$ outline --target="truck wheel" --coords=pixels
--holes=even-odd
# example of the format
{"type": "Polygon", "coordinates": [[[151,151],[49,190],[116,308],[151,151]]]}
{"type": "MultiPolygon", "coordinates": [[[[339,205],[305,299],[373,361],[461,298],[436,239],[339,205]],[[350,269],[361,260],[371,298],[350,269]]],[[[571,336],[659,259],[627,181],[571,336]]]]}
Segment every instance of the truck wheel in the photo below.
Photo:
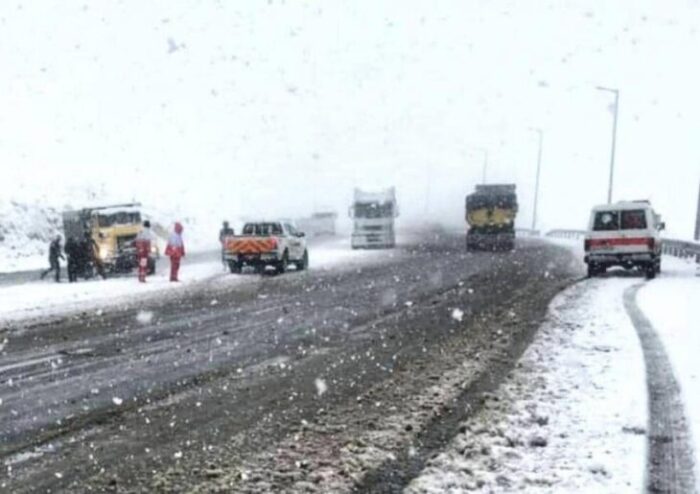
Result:
{"type": "Polygon", "coordinates": [[[278,274],[282,274],[286,272],[287,271],[288,263],[289,263],[288,258],[288,251],[285,251],[282,256],[282,260],[278,262],[276,269],[278,274]]]}
{"type": "Polygon", "coordinates": [[[300,261],[296,263],[297,269],[298,270],[300,271],[305,270],[308,268],[309,260],[308,252],[309,251],[305,250],[302,258],[301,261],[300,261]]]}
{"type": "Polygon", "coordinates": [[[661,259],[657,260],[655,264],[655,268],[656,274],[660,274],[661,272],[661,259]]]}
{"type": "Polygon", "coordinates": [[[232,274],[237,274],[241,273],[241,266],[238,262],[234,261],[229,261],[228,263],[229,269],[232,274]]]}

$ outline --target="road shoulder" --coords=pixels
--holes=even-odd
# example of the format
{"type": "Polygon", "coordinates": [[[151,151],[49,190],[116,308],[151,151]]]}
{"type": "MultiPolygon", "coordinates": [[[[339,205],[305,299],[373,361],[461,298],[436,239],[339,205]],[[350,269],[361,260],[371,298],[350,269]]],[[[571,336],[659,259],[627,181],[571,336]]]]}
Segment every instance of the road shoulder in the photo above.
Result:
{"type": "Polygon", "coordinates": [[[485,399],[484,407],[477,415],[462,423],[460,433],[445,452],[436,457],[406,491],[410,494],[466,491],[589,492],[638,492],[642,490],[646,439],[646,398],[643,361],[636,334],[622,306],[622,292],[636,280],[624,279],[584,281],[566,290],[552,302],[547,320],[514,371],[497,392],[485,399]]]}

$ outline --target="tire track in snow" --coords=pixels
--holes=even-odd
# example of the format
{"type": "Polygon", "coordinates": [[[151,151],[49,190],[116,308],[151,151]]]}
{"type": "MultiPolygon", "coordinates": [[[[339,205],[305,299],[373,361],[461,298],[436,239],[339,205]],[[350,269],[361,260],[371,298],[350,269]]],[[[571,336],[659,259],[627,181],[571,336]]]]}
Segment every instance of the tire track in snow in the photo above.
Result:
{"type": "Polygon", "coordinates": [[[644,355],[649,404],[647,469],[646,488],[649,493],[695,493],[694,464],[692,440],[685,413],[679,385],[674,375],[671,364],[662,342],[650,322],[636,304],[637,291],[645,285],[640,283],[627,288],[624,293],[624,306],[638,334],[644,355]]]}

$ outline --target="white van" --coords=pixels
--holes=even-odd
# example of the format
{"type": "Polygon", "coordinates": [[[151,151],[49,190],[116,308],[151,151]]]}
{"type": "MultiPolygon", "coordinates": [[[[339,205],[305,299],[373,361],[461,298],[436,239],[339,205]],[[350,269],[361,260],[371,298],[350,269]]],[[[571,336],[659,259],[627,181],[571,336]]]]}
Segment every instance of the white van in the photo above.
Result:
{"type": "Polygon", "coordinates": [[[660,220],[660,216],[656,214],[648,201],[626,201],[593,207],[585,240],[585,261],[588,267],[588,276],[592,277],[604,273],[609,266],[621,266],[627,269],[637,268],[643,270],[649,280],[661,271],[661,256],[662,240],[659,232],[666,227],[660,220]]]}

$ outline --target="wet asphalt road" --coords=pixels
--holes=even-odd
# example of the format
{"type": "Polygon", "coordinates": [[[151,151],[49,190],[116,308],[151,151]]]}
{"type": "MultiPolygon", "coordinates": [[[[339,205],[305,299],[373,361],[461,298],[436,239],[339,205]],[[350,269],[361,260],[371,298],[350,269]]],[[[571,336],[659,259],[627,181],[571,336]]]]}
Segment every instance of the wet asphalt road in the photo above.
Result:
{"type": "MultiPolygon", "coordinates": [[[[0,357],[0,451],[7,473],[2,485],[13,492],[151,492],[158,472],[168,468],[184,448],[195,466],[236,434],[245,437],[236,452],[255,451],[289,433],[289,426],[317,407],[312,377],[333,375],[334,388],[326,397],[325,407],[339,406],[390,375],[382,369],[396,365],[396,355],[403,355],[402,365],[410,365],[412,357],[454,336],[439,329],[446,323],[431,310],[446,303],[441,297],[463,283],[471,283],[478,292],[465,307],[465,322],[495,309],[502,311],[513,293],[531,293],[534,318],[543,313],[550,298],[577,275],[571,268],[571,256],[562,249],[535,241],[522,242],[513,254],[464,253],[462,236],[436,234],[421,245],[405,245],[383,263],[273,277],[248,275],[245,283],[205,282],[179,292],[117,308],[104,308],[99,316],[92,311],[24,326],[20,323],[2,330],[0,337],[9,339],[0,357]],[[259,426],[263,417],[271,423],[261,433],[247,437],[245,432],[259,426]],[[341,358],[374,350],[378,356],[369,360],[341,358]],[[388,335],[378,349],[376,335],[388,335]]],[[[188,489],[199,484],[199,477],[188,477],[166,491],[188,489]]],[[[528,338],[524,336],[513,344],[522,347],[528,338]]]]}

